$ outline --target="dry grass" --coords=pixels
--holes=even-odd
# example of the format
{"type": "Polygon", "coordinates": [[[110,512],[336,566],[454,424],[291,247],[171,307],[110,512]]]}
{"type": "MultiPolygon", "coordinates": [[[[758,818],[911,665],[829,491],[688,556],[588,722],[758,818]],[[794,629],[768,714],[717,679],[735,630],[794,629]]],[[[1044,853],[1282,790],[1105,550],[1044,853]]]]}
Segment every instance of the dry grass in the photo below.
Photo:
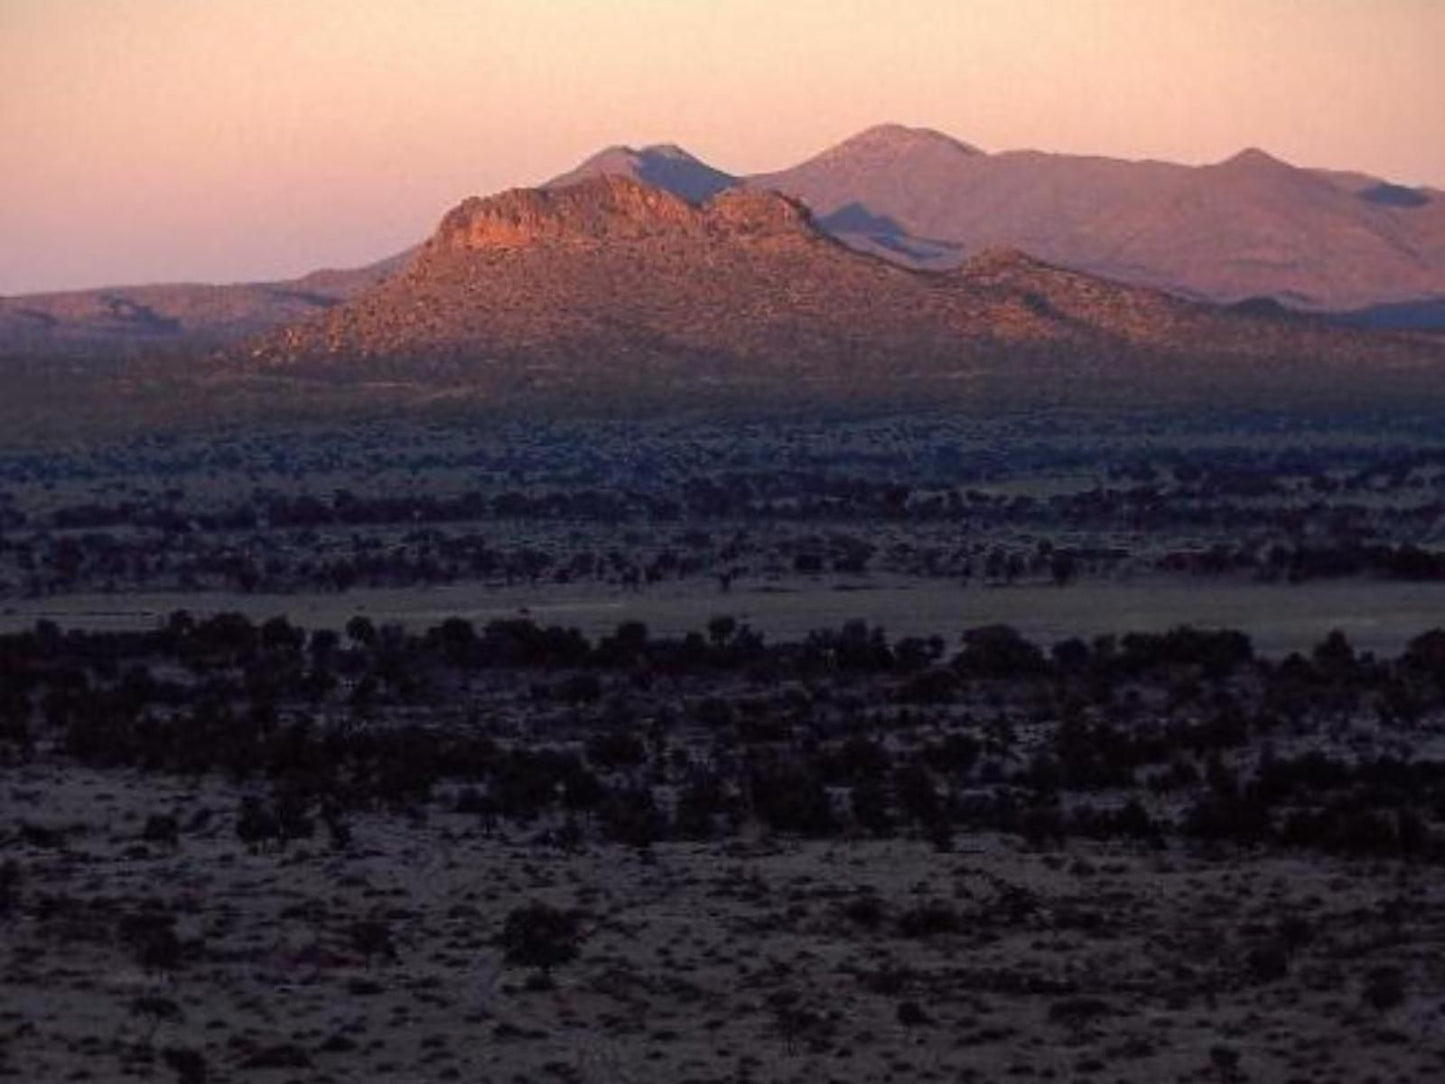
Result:
{"type": "Polygon", "coordinates": [[[484,834],[475,820],[433,803],[421,817],[358,816],[348,852],[311,845],[253,855],[233,835],[237,790],[229,784],[35,765],[0,778],[11,820],[0,840],[22,873],[19,903],[3,921],[4,966],[0,970],[0,1068],[19,1081],[184,1079],[185,1050],[202,1056],[208,1081],[353,1081],[1120,1080],[1429,1081],[1445,1067],[1439,1020],[1444,994],[1445,881],[1436,870],[1402,864],[1140,850],[1080,843],[1056,853],[1029,852],[998,836],[961,837],[950,854],[910,841],[799,842],[753,835],[725,843],[564,849],[532,839],[546,826],[484,834]],[[494,940],[511,908],[536,899],[583,913],[583,956],[546,977],[506,965],[494,940]],[[136,915],[173,916],[180,965],[147,973],[136,951],[136,915]],[[1276,978],[1254,953],[1277,940],[1286,918],[1308,931],[1276,978]],[[140,841],[148,813],[172,811],[183,827],[178,849],[140,841]],[[362,921],[386,926],[398,959],[362,956],[355,930],[362,921]],[[58,846],[38,846],[11,830],[20,822],[66,830],[58,846]],[[1376,1007],[1365,994],[1394,973],[1403,981],[1401,1002],[1376,1007]]]}

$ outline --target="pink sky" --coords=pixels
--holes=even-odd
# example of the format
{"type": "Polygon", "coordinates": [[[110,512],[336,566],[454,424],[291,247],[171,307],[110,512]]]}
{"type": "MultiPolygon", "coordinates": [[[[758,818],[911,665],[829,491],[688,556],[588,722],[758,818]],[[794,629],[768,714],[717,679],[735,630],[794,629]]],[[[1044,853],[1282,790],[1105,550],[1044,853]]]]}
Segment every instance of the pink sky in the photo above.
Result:
{"type": "Polygon", "coordinates": [[[1445,2],[1435,0],[435,0],[0,0],[0,293],[151,281],[267,279],[369,262],[416,242],[461,197],[544,180],[610,143],[677,142],[717,167],[738,173],[784,168],[876,122],[936,127],[989,151],[1022,148],[1207,162],[1254,144],[1296,164],[1361,169],[1403,184],[1445,185],[1445,2]]]}

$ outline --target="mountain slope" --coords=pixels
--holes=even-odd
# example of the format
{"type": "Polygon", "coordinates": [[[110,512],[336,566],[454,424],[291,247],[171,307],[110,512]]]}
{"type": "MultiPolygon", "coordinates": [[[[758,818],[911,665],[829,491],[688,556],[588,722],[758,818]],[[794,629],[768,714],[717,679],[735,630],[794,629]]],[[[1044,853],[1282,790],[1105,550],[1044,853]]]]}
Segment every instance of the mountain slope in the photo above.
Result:
{"type": "Polygon", "coordinates": [[[1252,149],[1216,165],[1200,167],[1021,151],[990,155],[934,132],[889,125],[869,130],[789,170],[747,178],[751,186],[777,190],[803,200],[824,223],[875,244],[881,239],[925,238],[937,250],[915,262],[931,267],[947,263],[949,244],[960,254],[999,244],[1016,246],[1039,258],[1125,281],[1223,301],[1265,295],[1310,308],[1347,308],[1388,301],[1445,295],[1445,201],[1432,192],[1394,186],[1366,176],[1299,169],[1252,149]],[[882,228],[849,230],[848,222],[883,223],[882,228]]]}
{"type": "Polygon", "coordinates": [[[116,287],[0,298],[0,353],[58,356],[101,353],[119,355],[188,350],[230,342],[300,319],[369,290],[405,266],[413,254],[410,250],[359,269],[315,271],[299,279],[280,282],[221,285],[183,283],[116,287]]]}
{"type": "Polygon", "coordinates": [[[544,187],[550,188],[565,187],[590,178],[605,175],[624,176],[636,181],[665,190],[691,202],[700,203],[737,184],[737,178],[708,165],[674,144],[659,144],[645,147],[639,150],[624,146],[610,147],[589,158],[573,170],[548,182],[544,187]]]}
{"type": "Polygon", "coordinates": [[[1312,380],[1338,366],[1383,368],[1430,364],[1439,359],[1422,346],[1335,329],[1306,318],[1261,316],[1207,306],[1049,266],[1014,251],[987,251],[949,273],[923,273],[857,253],[819,229],[802,205],[774,193],[730,189],[701,206],[621,176],[601,175],[555,189],[521,190],[464,202],[448,214],[408,268],[371,291],[310,320],[248,344],[241,358],[248,370],[340,380],[390,379],[463,384],[499,395],[527,391],[758,389],[787,395],[808,388],[892,393],[913,385],[965,389],[982,380],[1022,388],[1041,379],[1087,381],[1097,389],[1153,381],[1159,387],[1225,380],[1267,381],[1283,369],[1312,380]]]}

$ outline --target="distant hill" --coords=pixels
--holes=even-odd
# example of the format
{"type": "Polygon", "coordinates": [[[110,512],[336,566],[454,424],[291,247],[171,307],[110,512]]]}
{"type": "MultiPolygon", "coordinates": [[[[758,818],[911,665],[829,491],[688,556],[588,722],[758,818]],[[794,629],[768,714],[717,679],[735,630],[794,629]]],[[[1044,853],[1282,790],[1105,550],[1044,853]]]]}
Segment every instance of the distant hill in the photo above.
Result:
{"type": "Polygon", "coordinates": [[[359,269],[315,271],[301,278],[282,282],[223,285],[197,284],[164,284],[116,287],[0,298],[0,353],[52,356],[135,355],[188,351],[221,345],[316,313],[375,286],[406,264],[413,252],[408,251],[359,269]]]}
{"type": "Polygon", "coordinates": [[[408,267],[372,290],[306,321],[248,343],[232,360],[249,372],[340,381],[396,380],[472,387],[498,399],[520,394],[697,396],[720,390],[768,396],[897,395],[915,388],[967,397],[977,388],[1052,390],[1077,401],[1120,394],[1189,397],[1209,388],[1268,388],[1285,379],[1296,389],[1349,373],[1439,367],[1445,355],[1427,344],[1339,329],[1310,317],[1206,305],[1052,266],[1012,249],[988,250],[945,272],[921,272],[854,251],[827,234],[799,202],[761,189],[729,189],[700,206],[622,175],[603,173],[560,187],[515,190],[487,199],[469,199],[448,213],[408,267]]]}
{"type": "Polygon", "coordinates": [[[1300,308],[1343,309],[1445,296],[1445,196],[1428,189],[1410,189],[1364,175],[1300,169],[1253,148],[1215,165],[1199,167],[1025,151],[988,154],[934,131],[885,125],[864,132],[788,170],[747,178],[748,185],[775,189],[799,198],[839,235],[898,251],[919,237],[931,246],[956,246],[954,253],[930,252],[916,262],[935,267],[992,245],[1009,244],[1045,260],[1112,278],[1221,302],[1268,295],[1300,308]]]}

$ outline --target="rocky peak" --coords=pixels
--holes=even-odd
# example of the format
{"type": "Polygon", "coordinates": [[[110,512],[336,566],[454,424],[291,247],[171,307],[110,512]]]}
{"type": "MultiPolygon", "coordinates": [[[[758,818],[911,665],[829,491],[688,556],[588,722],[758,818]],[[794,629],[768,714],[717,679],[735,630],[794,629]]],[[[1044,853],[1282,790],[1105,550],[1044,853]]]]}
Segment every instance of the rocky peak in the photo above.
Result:
{"type": "Polygon", "coordinates": [[[824,157],[883,159],[894,159],[921,153],[941,151],[970,156],[982,155],[979,149],[933,129],[910,127],[894,123],[887,123],[868,128],[824,153],[824,157]]]}
{"type": "Polygon", "coordinates": [[[1293,169],[1289,164],[1256,147],[1248,147],[1217,164],[1218,168],[1239,171],[1251,171],[1293,169]]]}
{"type": "Polygon", "coordinates": [[[551,188],[569,187],[599,175],[624,176],[667,191],[693,203],[700,203],[736,184],[736,178],[710,166],[674,143],[645,146],[640,149],[622,145],[610,147],[590,157],[574,169],[549,181],[544,187],[551,188]]]}
{"type": "Polygon", "coordinates": [[[652,157],[670,159],[694,163],[701,162],[698,158],[680,146],[674,143],[651,144],[634,153],[641,158],[652,157]]]}
{"type": "Polygon", "coordinates": [[[513,189],[489,198],[471,197],[452,210],[444,218],[428,247],[433,251],[521,248],[533,245],[635,240],[666,230],[698,230],[701,224],[698,210],[679,197],[619,174],[597,174],[563,187],[543,189],[513,189]]]}
{"type": "Polygon", "coordinates": [[[684,148],[674,143],[661,143],[638,147],[622,144],[613,145],[605,148],[584,161],[579,168],[620,163],[636,164],[649,160],[662,159],[693,163],[701,163],[699,159],[684,148]]]}
{"type": "MultiPolygon", "coordinates": [[[[577,168],[577,177],[570,174],[564,175],[573,179],[568,183],[575,183],[578,179],[598,173],[610,173],[627,174],[638,167],[641,156],[637,150],[628,145],[614,145],[597,152],[582,162],[577,168]]],[[[555,180],[548,185],[557,186],[555,180]]]]}

